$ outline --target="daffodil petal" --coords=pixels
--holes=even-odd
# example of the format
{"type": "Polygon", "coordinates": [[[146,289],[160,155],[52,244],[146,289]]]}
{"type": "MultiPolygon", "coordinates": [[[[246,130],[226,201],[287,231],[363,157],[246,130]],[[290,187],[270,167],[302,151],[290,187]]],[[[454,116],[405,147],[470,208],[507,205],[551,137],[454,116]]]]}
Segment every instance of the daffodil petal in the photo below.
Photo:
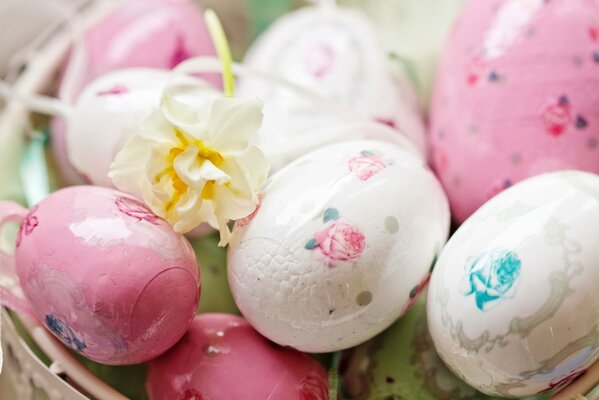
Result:
{"type": "Polygon", "coordinates": [[[259,191],[264,185],[268,177],[270,169],[270,165],[261,149],[254,145],[250,145],[244,152],[236,156],[235,161],[244,171],[251,171],[250,178],[251,176],[251,181],[254,191],[259,191]]]}
{"type": "Polygon", "coordinates": [[[208,123],[208,129],[210,137],[207,142],[207,145],[216,150],[226,157],[231,154],[242,152],[247,149],[251,137],[256,134],[262,124],[263,118],[262,108],[264,103],[260,100],[256,99],[252,100],[244,100],[225,98],[219,98],[214,101],[212,105],[212,109],[208,123]]]}

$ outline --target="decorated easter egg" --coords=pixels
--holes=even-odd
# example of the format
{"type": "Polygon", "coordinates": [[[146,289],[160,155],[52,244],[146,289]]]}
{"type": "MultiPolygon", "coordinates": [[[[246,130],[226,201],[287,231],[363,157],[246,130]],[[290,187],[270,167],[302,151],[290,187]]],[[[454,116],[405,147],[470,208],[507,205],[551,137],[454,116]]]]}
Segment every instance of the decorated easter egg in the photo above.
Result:
{"type": "MultiPolygon", "coordinates": [[[[69,159],[74,167],[93,184],[112,187],[112,183],[107,175],[111,163],[141,122],[160,106],[163,92],[172,78],[170,71],[157,69],[141,68],[133,68],[118,71],[102,76],[87,86],[79,98],[67,120],[66,142],[69,159]]],[[[200,79],[186,78],[183,83],[188,86],[180,97],[190,104],[197,105],[199,109],[209,108],[211,101],[220,95],[218,91],[200,79]]]]}
{"type": "Polygon", "coordinates": [[[541,173],[572,168],[597,173],[599,169],[599,97],[594,94],[599,85],[599,3],[592,0],[504,0],[500,1],[472,1],[468,3],[449,41],[439,69],[432,107],[430,136],[432,151],[432,162],[448,196],[454,218],[459,222],[463,221],[487,200],[502,190],[523,179],[541,173]]]}
{"type": "Polygon", "coordinates": [[[153,214],[140,202],[128,195],[107,188],[84,186],[68,188],[55,192],[32,209],[22,222],[16,242],[15,261],[18,275],[24,293],[40,321],[67,346],[93,360],[108,364],[132,364],[144,362],[159,355],[177,342],[187,330],[193,318],[199,296],[199,270],[192,248],[183,236],[175,233],[168,224],[153,214]]]}
{"type": "Polygon", "coordinates": [[[429,329],[439,355],[454,372],[475,388],[487,394],[508,397],[521,397],[558,390],[579,376],[599,358],[599,293],[596,286],[599,281],[599,248],[596,240],[599,234],[599,176],[584,172],[570,171],[543,174],[523,181],[492,199],[471,216],[454,234],[441,253],[430,280],[427,308],[429,329]]]}
{"type": "MultiPolygon", "coordinates": [[[[58,97],[69,104],[75,103],[86,86],[101,76],[122,69],[139,67],[171,69],[188,58],[215,54],[209,34],[205,26],[201,8],[189,0],[132,0],[123,2],[88,28],[73,48],[67,60],[58,91],[58,97]]],[[[65,121],[61,118],[54,118],[52,124],[53,151],[65,180],[72,182],[81,182],[81,178],[69,163],[65,140],[65,121]]],[[[212,84],[219,85],[218,77],[209,77],[212,84]]],[[[127,86],[129,82],[124,81],[119,84],[127,86]]]]}
{"type": "MultiPolygon", "coordinates": [[[[382,333],[362,345],[344,352],[342,364],[346,366],[343,371],[341,380],[347,397],[353,400],[378,400],[383,399],[406,400],[500,400],[495,397],[489,397],[471,387],[454,375],[444,364],[437,354],[427,329],[424,294],[403,317],[382,333]]],[[[549,396],[538,396],[533,399],[541,400],[549,396]]]]}
{"type": "Polygon", "coordinates": [[[372,337],[387,327],[407,310],[418,290],[426,281],[432,263],[447,238],[449,223],[448,205],[440,186],[421,158],[399,146],[375,140],[364,140],[335,144],[312,152],[298,159],[273,176],[264,191],[260,206],[253,216],[237,222],[228,255],[228,271],[229,283],[236,303],[243,314],[260,333],[277,343],[310,352],[328,352],[351,347],[372,337]]]}
{"type": "Polygon", "coordinates": [[[150,400],[195,399],[224,399],[321,400],[328,400],[327,374],[323,367],[314,359],[308,355],[278,346],[260,335],[241,317],[224,314],[204,314],[195,318],[188,332],[171,350],[149,363],[147,379],[147,389],[150,400]]]}
{"type": "MultiPolygon", "coordinates": [[[[393,71],[371,23],[359,12],[343,8],[333,8],[309,7],[287,14],[275,22],[256,42],[249,50],[244,61],[246,66],[286,80],[319,95],[330,102],[342,105],[353,113],[355,118],[375,120],[395,128],[404,133],[424,152],[425,144],[425,129],[419,112],[415,92],[399,68],[393,71]]],[[[317,101],[282,85],[275,80],[269,81],[248,75],[241,78],[239,86],[239,96],[256,96],[266,101],[264,124],[260,141],[266,153],[277,153],[280,147],[290,146],[304,135],[327,123],[349,122],[317,101]]]]}

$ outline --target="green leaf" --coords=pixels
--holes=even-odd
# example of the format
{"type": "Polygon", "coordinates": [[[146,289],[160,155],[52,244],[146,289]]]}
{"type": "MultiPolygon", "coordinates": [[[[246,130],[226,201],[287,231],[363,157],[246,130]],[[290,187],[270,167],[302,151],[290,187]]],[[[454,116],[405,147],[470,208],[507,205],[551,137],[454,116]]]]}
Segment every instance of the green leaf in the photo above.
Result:
{"type": "Polygon", "coordinates": [[[317,243],[316,239],[312,238],[305,244],[305,249],[310,250],[311,250],[317,247],[318,245],[318,241],[317,243]]]}
{"type": "Polygon", "coordinates": [[[329,208],[325,210],[323,220],[325,223],[331,220],[335,220],[339,217],[339,213],[337,209],[335,208],[329,208]]]}

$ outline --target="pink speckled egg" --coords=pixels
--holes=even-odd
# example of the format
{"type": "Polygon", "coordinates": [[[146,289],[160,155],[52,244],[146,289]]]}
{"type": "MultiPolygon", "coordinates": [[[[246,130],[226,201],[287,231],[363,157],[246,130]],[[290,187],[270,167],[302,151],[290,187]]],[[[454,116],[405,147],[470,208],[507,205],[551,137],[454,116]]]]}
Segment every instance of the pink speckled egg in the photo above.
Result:
{"type": "MultiPolygon", "coordinates": [[[[196,56],[214,55],[215,51],[204,22],[201,8],[189,0],[128,0],[100,20],[86,32],[80,44],[75,47],[66,64],[64,75],[59,88],[59,98],[69,103],[75,102],[85,87],[100,76],[121,69],[139,67],[170,69],[186,59],[196,56]]],[[[76,171],[71,167],[66,152],[64,134],[65,129],[63,119],[55,118],[52,125],[54,153],[65,178],[68,182],[82,182],[76,171]]],[[[210,82],[219,86],[219,77],[211,76],[210,82]]]]}
{"type": "Polygon", "coordinates": [[[101,187],[77,186],[55,192],[31,210],[21,224],[16,244],[15,263],[22,288],[40,321],[66,345],[92,360],[108,364],[132,364],[144,362],[161,354],[173,345],[184,335],[193,319],[199,296],[199,270],[193,250],[185,238],[175,233],[167,223],[153,214],[141,203],[129,195],[101,187]]]}
{"type": "Polygon", "coordinates": [[[261,336],[241,317],[224,314],[204,314],[195,318],[190,329],[177,345],[160,357],[150,362],[147,379],[147,388],[150,400],[201,400],[224,399],[247,400],[263,399],[276,400],[328,400],[327,373],[316,360],[309,356],[291,349],[278,346],[261,336]]]}
{"type": "Polygon", "coordinates": [[[439,69],[432,106],[430,135],[433,163],[448,195],[455,220],[462,222],[489,198],[522,179],[540,173],[564,169],[576,169],[599,173],[599,3],[593,0],[491,0],[469,2],[449,41],[439,69]]]}

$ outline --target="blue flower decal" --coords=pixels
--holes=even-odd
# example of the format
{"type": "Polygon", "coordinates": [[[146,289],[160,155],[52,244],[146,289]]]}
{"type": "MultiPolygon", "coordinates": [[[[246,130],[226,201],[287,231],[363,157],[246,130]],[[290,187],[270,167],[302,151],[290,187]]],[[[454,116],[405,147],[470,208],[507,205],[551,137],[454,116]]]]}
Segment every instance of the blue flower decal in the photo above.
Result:
{"type": "Polygon", "coordinates": [[[79,352],[83,352],[83,351],[87,346],[84,340],[80,339],[77,335],[75,331],[70,327],[62,320],[51,314],[45,315],[45,322],[48,328],[59,338],[66,344],[79,352]]]}
{"type": "Polygon", "coordinates": [[[520,274],[521,262],[516,253],[502,248],[498,248],[484,253],[478,257],[473,259],[468,259],[465,266],[467,283],[464,292],[465,296],[474,295],[477,308],[483,311],[489,309],[493,302],[503,298],[507,298],[512,297],[515,289],[514,285],[520,274]]]}

